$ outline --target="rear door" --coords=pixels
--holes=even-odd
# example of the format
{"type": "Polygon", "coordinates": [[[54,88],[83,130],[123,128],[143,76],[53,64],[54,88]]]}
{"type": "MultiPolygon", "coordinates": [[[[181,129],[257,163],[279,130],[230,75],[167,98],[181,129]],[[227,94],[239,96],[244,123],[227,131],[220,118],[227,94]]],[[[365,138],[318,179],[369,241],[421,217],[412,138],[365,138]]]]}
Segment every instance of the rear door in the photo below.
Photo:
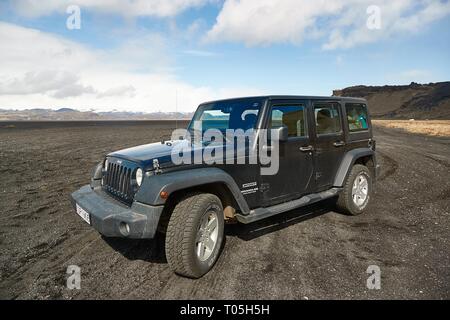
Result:
{"type": "Polygon", "coordinates": [[[369,143],[373,137],[372,133],[370,117],[365,103],[355,102],[346,102],[344,112],[345,110],[346,115],[344,118],[344,131],[346,131],[347,141],[346,150],[349,151],[356,148],[365,147],[367,148],[369,143]]]}
{"type": "Polygon", "coordinates": [[[267,123],[265,127],[269,129],[284,126],[288,127],[288,141],[280,142],[279,149],[279,167],[278,172],[274,175],[261,175],[261,189],[263,192],[263,199],[265,207],[300,197],[301,195],[309,192],[313,175],[313,156],[310,135],[307,121],[309,113],[307,101],[299,100],[280,100],[278,101],[272,101],[268,112],[267,123]]]}
{"type": "Polygon", "coordinates": [[[325,190],[331,187],[345,151],[344,131],[343,131],[341,103],[334,101],[313,101],[313,113],[315,125],[314,157],[315,179],[316,191],[320,191],[325,190]]]}

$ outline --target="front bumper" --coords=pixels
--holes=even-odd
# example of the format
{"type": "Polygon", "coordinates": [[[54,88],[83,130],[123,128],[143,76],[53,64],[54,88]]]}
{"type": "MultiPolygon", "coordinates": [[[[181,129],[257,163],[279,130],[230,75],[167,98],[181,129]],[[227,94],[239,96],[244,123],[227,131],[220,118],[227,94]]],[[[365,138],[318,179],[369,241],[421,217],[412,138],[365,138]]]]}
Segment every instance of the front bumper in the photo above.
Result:
{"type": "Polygon", "coordinates": [[[163,206],[151,206],[135,201],[130,208],[119,203],[115,200],[106,195],[99,189],[86,185],[71,195],[71,200],[75,209],[77,203],[83,209],[90,214],[91,226],[104,236],[111,237],[122,237],[138,239],[143,239],[154,238],[161,215],[163,210],[163,206]]]}

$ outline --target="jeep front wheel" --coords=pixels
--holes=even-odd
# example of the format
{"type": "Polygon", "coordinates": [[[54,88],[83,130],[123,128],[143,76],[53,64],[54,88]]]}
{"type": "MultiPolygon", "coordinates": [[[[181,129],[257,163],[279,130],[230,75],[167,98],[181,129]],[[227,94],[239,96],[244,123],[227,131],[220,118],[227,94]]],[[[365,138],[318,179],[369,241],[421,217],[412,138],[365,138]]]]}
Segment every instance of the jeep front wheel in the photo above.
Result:
{"type": "Polygon", "coordinates": [[[346,180],[337,202],[338,209],[346,213],[353,215],[358,215],[362,213],[368,205],[372,191],[372,181],[370,172],[367,167],[359,164],[353,166],[351,171],[346,180]]]}
{"type": "Polygon", "coordinates": [[[184,276],[194,278],[199,278],[209,271],[217,260],[219,256],[224,234],[224,223],[222,203],[218,197],[212,194],[198,193],[188,195],[179,201],[172,212],[167,229],[166,238],[166,256],[169,264],[173,271],[184,276]]]}

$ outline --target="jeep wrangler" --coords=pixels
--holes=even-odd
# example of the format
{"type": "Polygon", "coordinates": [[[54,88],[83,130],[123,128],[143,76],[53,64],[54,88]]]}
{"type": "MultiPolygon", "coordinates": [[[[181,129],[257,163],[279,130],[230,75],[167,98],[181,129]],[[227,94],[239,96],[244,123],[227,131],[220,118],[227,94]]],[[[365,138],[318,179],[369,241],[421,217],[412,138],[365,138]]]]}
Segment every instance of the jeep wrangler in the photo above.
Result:
{"type": "Polygon", "coordinates": [[[125,149],[108,154],[93,170],[90,184],[71,194],[72,203],[78,215],[105,237],[119,237],[143,239],[154,238],[158,231],[165,236],[165,251],[168,263],[173,271],[186,277],[199,278],[209,271],[217,260],[222,248],[225,222],[250,223],[328,198],[335,198],[337,209],[351,215],[361,214],[367,207],[372,195],[373,187],[379,168],[377,164],[371,122],[366,101],[360,98],[293,96],[264,96],[214,101],[201,104],[196,111],[184,136],[161,142],[125,149]],[[216,153],[240,138],[208,139],[201,137],[192,143],[199,123],[202,135],[210,129],[224,133],[233,130],[240,133],[245,132],[243,147],[232,147],[226,152],[220,152],[219,160],[209,164],[205,161],[179,162],[180,155],[199,153],[214,149],[216,153]],[[259,156],[263,151],[272,157],[271,162],[278,161],[275,173],[262,174],[270,164],[251,160],[252,155],[259,156]],[[265,130],[270,132],[263,138],[251,139],[265,130]],[[189,147],[188,151],[180,151],[179,145],[189,147]]]}

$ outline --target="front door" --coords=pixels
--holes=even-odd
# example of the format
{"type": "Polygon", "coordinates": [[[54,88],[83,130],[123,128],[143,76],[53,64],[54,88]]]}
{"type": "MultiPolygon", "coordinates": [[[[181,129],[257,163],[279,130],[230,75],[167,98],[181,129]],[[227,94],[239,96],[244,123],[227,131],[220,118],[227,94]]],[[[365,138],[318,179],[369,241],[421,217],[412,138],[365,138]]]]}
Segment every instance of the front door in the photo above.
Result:
{"type": "Polygon", "coordinates": [[[338,102],[323,102],[318,101],[313,102],[315,123],[315,140],[314,149],[315,183],[317,192],[332,187],[336,174],[344,154],[345,145],[341,117],[342,111],[338,102]]]}
{"type": "MultiPolygon", "coordinates": [[[[288,127],[288,140],[284,142],[279,142],[279,168],[277,173],[273,175],[261,175],[261,190],[263,193],[263,205],[268,206],[298,198],[309,191],[311,182],[313,179],[313,154],[307,122],[308,116],[308,109],[306,101],[281,101],[272,101],[267,119],[267,128],[269,129],[284,126],[288,127]]],[[[277,156],[272,153],[272,157],[277,156]]]]}

